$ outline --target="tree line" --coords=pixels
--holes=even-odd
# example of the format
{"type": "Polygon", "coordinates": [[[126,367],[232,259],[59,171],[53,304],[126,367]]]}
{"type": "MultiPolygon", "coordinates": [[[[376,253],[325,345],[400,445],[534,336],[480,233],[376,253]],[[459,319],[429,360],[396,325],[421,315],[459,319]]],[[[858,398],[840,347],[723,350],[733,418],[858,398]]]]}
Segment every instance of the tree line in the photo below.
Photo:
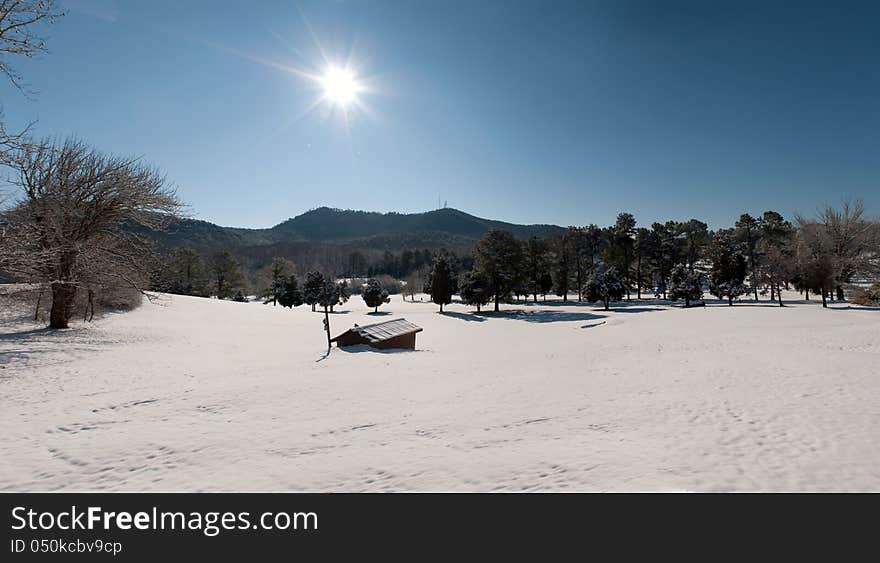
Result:
{"type": "Polygon", "coordinates": [[[479,309],[491,303],[498,312],[500,303],[530,296],[535,302],[552,291],[564,300],[601,302],[607,310],[612,301],[642,297],[648,291],[658,298],[684,301],[686,306],[702,299],[705,290],[732,306],[735,300],[749,293],[756,302],[763,295],[783,306],[782,290],[794,288],[809,299],[811,294],[822,299],[824,307],[829,299],[846,300],[848,291],[863,291],[851,285],[854,281],[877,280],[880,273],[880,226],[867,218],[862,202],[845,201],[839,209],[828,205],[814,217],[795,216],[794,223],[773,210],[756,217],[743,213],[733,227],[710,230],[702,220],[655,222],[649,227],[638,227],[632,214],[620,212],[614,224],[603,228],[593,225],[568,228],[563,235],[522,241],[501,230],[489,231],[473,249],[473,269],[456,272],[443,252],[438,253],[424,289],[441,308],[451,302],[452,294],[459,293],[462,301],[479,309]]]}

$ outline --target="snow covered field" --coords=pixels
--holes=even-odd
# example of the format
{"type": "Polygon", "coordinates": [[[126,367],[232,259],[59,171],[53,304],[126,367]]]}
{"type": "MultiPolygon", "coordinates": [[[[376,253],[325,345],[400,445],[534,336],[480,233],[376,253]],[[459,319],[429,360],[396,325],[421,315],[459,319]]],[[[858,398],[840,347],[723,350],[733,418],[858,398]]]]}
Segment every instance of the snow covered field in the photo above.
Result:
{"type": "Polygon", "coordinates": [[[125,314],[113,314],[89,326],[53,333],[33,324],[0,320],[0,490],[343,491],[540,490],[583,491],[880,490],[880,310],[798,303],[781,309],[768,304],[673,309],[644,300],[607,313],[594,306],[552,302],[504,307],[506,314],[477,316],[456,303],[441,317],[432,303],[404,303],[397,295],[373,317],[357,296],[330,317],[334,336],[353,325],[403,317],[423,327],[414,353],[335,349],[325,360],[321,316],[305,307],[294,309],[174,296],[125,314]]]}

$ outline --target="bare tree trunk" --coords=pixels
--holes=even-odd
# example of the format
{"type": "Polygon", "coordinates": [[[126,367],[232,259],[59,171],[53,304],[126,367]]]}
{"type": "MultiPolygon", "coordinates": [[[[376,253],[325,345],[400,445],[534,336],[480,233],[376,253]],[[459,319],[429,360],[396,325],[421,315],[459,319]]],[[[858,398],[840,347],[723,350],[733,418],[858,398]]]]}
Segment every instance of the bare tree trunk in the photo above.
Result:
{"type": "Polygon", "coordinates": [[[823,308],[827,308],[826,292],[824,288],[822,290],[822,300],[823,308]]]}
{"type": "Polygon", "coordinates": [[[844,291],[841,285],[837,285],[836,288],[837,300],[840,301],[845,301],[845,298],[844,291]]]}
{"type": "Polygon", "coordinates": [[[641,292],[641,253],[637,260],[637,297],[640,301],[642,299],[641,292]]]}
{"type": "Polygon", "coordinates": [[[733,299],[732,295],[728,295],[729,305],[730,306],[732,307],[733,305],[733,299]]]}
{"type": "Polygon", "coordinates": [[[776,290],[776,294],[778,299],[779,306],[782,307],[783,303],[781,295],[781,287],[777,284],[776,290]]]}
{"type": "Polygon", "coordinates": [[[89,315],[88,322],[92,322],[94,315],[95,308],[94,307],[94,291],[89,287],[88,294],[88,308],[90,313],[89,315]]]}
{"type": "Polygon", "coordinates": [[[39,319],[39,315],[41,307],[41,303],[44,291],[43,287],[42,289],[41,287],[36,304],[34,316],[34,321],[40,320],[39,319]]]}
{"type": "Polygon", "coordinates": [[[329,318],[328,308],[325,304],[324,309],[325,316],[324,323],[327,336],[328,348],[328,355],[332,348],[329,318]]]}
{"type": "Polygon", "coordinates": [[[499,311],[499,296],[497,292],[495,293],[494,302],[494,311],[497,312],[499,311]]]}
{"type": "Polygon", "coordinates": [[[69,320],[71,316],[77,289],[75,284],[63,282],[55,282],[51,284],[52,296],[52,305],[50,313],[50,323],[49,327],[53,329],[61,329],[69,327],[69,320]]]}

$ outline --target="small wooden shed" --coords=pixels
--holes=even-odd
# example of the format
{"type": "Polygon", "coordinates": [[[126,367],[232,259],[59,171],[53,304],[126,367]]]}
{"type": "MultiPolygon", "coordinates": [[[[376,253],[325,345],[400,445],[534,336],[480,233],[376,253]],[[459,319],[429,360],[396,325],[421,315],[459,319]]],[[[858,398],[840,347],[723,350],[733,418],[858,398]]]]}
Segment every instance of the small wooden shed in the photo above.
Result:
{"type": "Polygon", "coordinates": [[[363,326],[356,325],[352,328],[332,339],[339,347],[343,347],[364,344],[377,349],[403,348],[408,349],[415,349],[416,333],[421,332],[422,328],[402,318],[363,326]]]}

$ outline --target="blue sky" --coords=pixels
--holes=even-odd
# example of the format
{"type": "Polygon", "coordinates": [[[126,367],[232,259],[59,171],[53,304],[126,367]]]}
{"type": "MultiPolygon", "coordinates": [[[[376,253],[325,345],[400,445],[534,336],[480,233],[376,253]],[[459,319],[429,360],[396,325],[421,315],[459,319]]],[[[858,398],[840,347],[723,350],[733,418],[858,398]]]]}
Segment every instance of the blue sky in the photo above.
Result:
{"type": "Polygon", "coordinates": [[[320,205],[367,210],[412,212],[436,209],[439,197],[453,207],[481,216],[520,223],[609,224],[620,210],[634,213],[639,223],[697,217],[714,226],[730,225],[741,212],[811,213],[819,206],[849,196],[862,197],[873,215],[880,211],[880,10],[870,3],[610,1],[606,2],[308,1],[182,1],[68,0],[61,3],[69,12],[49,32],[50,55],[16,65],[37,93],[29,100],[8,84],[0,85],[0,98],[9,124],[18,127],[36,118],[39,135],[78,135],[106,151],[141,155],[167,172],[196,217],[231,226],[266,227],[320,205]],[[365,89],[345,120],[340,109],[324,102],[308,112],[321,90],[298,71],[322,72],[325,60],[351,63],[365,89]]]}

